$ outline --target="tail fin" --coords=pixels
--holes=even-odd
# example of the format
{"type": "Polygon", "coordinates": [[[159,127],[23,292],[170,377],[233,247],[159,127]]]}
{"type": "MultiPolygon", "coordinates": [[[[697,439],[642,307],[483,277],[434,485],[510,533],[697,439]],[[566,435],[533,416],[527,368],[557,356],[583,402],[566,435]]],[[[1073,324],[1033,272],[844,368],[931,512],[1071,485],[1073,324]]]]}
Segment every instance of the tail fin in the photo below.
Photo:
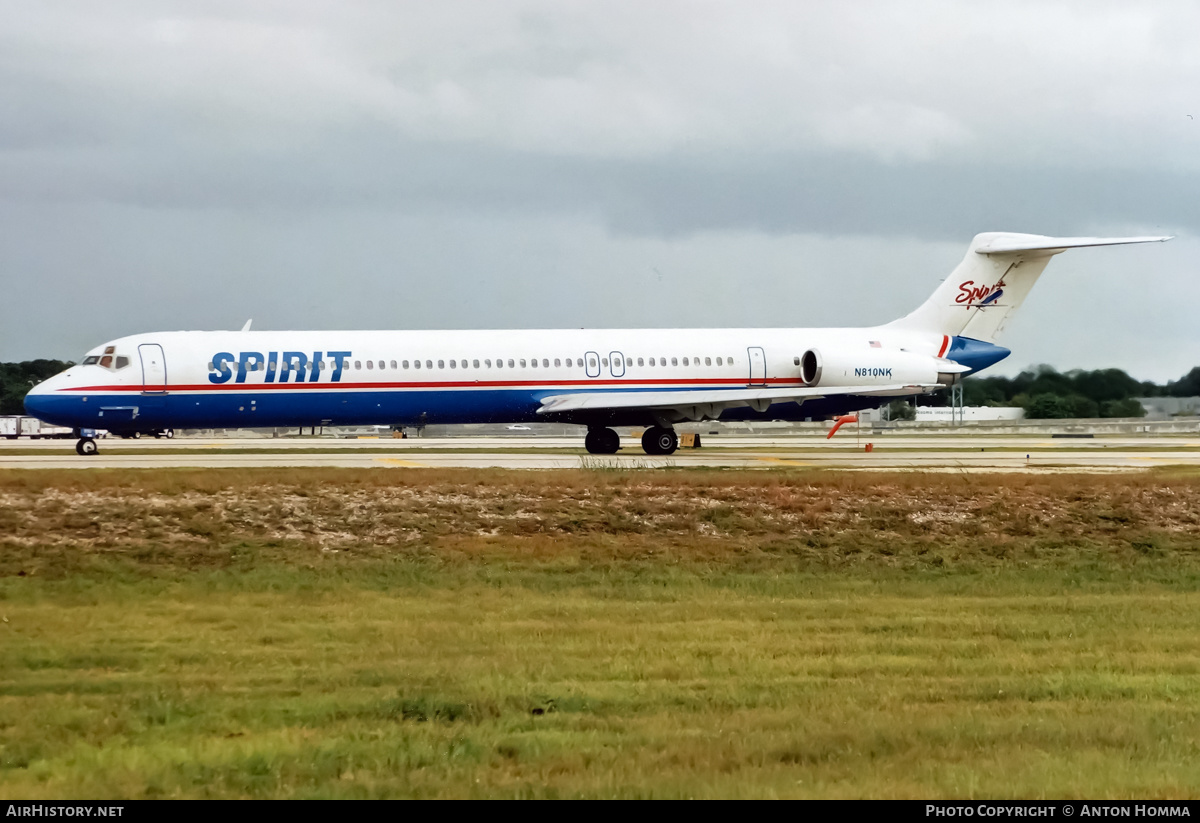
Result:
{"type": "Polygon", "coordinates": [[[1052,256],[1071,248],[1165,241],[1171,237],[1090,238],[1055,238],[1036,235],[992,232],[980,234],[973,239],[965,258],[925,303],[906,316],[891,323],[887,327],[909,330],[927,331],[950,336],[962,336],[993,343],[1030,291],[1052,256]]]}

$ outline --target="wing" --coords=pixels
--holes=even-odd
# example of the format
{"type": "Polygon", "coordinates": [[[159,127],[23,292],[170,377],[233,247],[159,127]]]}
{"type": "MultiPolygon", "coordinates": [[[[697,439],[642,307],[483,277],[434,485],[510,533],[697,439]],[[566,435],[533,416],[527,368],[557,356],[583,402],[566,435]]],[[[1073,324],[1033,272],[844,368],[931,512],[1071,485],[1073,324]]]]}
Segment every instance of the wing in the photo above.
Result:
{"type": "Polygon", "coordinates": [[[723,389],[643,391],[605,391],[583,392],[544,397],[538,415],[590,410],[629,409],[634,408],[679,410],[686,417],[711,417],[722,409],[748,405],[758,411],[764,411],[772,403],[804,400],[837,395],[894,396],[911,395],[943,388],[940,384],[926,385],[881,385],[820,388],[797,387],[767,389],[723,389]]]}

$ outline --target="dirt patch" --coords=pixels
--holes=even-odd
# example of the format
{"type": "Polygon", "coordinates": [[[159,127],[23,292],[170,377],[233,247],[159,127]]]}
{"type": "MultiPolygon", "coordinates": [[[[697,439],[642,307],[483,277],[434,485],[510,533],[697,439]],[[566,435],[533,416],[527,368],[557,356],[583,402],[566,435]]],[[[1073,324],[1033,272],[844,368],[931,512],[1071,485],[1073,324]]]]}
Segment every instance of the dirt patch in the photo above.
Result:
{"type": "Polygon", "coordinates": [[[311,470],[286,472],[111,473],[103,476],[0,474],[0,575],[50,567],[72,556],[148,557],[188,566],[222,563],[264,551],[288,558],[312,550],[341,556],[428,553],[477,556],[525,541],[521,555],[537,544],[536,555],[609,551],[615,559],[655,552],[710,561],[754,555],[785,555],[834,561],[865,556],[884,558],[938,556],[943,562],[970,556],[1044,558],[1066,547],[1140,555],[1200,549],[1200,478],[1159,476],[1056,475],[1052,476],[821,473],[766,475],[744,471],[665,474],[572,471],[535,473],[458,471],[381,473],[311,470]]]}

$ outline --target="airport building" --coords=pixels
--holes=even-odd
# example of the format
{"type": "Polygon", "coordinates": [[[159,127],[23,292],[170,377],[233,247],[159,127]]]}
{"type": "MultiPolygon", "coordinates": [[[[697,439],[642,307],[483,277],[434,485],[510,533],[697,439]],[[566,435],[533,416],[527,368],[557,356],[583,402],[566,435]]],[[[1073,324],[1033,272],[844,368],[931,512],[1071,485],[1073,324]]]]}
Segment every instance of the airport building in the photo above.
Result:
{"type": "Polygon", "coordinates": [[[1146,419],[1157,420],[1168,419],[1174,417],[1200,415],[1200,395],[1191,397],[1152,397],[1136,398],[1146,411],[1146,419]]]}

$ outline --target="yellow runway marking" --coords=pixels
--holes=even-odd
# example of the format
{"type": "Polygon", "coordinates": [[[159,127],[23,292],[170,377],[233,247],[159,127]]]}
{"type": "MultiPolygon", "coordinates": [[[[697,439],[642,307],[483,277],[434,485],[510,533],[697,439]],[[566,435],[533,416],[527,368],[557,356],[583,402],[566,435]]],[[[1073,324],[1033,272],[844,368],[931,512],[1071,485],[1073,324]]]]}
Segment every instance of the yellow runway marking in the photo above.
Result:
{"type": "Polygon", "coordinates": [[[427,464],[411,461],[394,458],[377,458],[372,461],[377,464],[399,467],[422,468],[428,467],[427,464]]]}
{"type": "Polygon", "coordinates": [[[792,466],[805,466],[812,465],[810,461],[805,461],[794,459],[771,457],[761,457],[756,459],[760,462],[777,465],[792,466]]]}

